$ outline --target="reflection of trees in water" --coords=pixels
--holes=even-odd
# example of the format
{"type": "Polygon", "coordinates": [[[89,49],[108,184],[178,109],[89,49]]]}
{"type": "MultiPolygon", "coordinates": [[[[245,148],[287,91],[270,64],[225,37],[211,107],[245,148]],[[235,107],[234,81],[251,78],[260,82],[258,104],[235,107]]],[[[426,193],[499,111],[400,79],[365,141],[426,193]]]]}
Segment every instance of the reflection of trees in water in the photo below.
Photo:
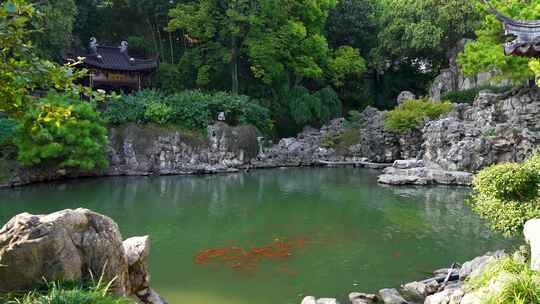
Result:
{"type": "Polygon", "coordinates": [[[493,236],[485,226],[479,217],[472,213],[469,206],[465,203],[470,194],[470,189],[462,187],[447,187],[443,186],[431,187],[388,187],[395,195],[416,201],[421,205],[421,218],[426,221],[431,230],[439,234],[462,236],[465,239],[477,238],[486,239],[491,239],[493,236]]]}

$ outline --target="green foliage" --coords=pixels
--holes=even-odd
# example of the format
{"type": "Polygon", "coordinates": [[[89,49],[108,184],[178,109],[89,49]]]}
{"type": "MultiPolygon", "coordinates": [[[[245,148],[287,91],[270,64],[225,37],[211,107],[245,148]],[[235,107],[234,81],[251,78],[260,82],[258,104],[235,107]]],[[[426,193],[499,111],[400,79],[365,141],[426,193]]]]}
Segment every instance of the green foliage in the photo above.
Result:
{"type": "MultiPolygon", "coordinates": [[[[476,40],[466,44],[464,52],[459,55],[458,61],[463,71],[466,75],[474,75],[480,72],[496,71],[500,74],[494,79],[511,79],[517,83],[531,78],[534,74],[529,68],[528,64],[530,59],[524,57],[512,56],[506,56],[503,49],[504,39],[504,30],[501,22],[497,20],[495,15],[483,4],[478,4],[478,8],[481,12],[483,18],[480,26],[476,31],[476,40]]],[[[540,18],[540,8],[536,2],[516,0],[493,0],[489,2],[496,7],[501,13],[519,20],[535,20],[540,18]]]]}
{"type": "Polygon", "coordinates": [[[0,117],[0,148],[11,143],[15,132],[15,130],[17,123],[15,120],[7,118],[0,117]]]}
{"type": "Polygon", "coordinates": [[[106,285],[100,282],[89,284],[81,282],[59,282],[47,283],[44,287],[20,296],[14,295],[3,298],[0,295],[0,300],[7,304],[134,304],[134,302],[126,298],[119,298],[109,295],[109,289],[112,282],[106,285]]]}
{"type": "Polygon", "coordinates": [[[504,164],[500,164],[488,167],[479,172],[475,177],[474,186],[475,191],[485,194],[488,194],[496,199],[502,200],[523,201],[529,201],[538,197],[540,177],[540,173],[520,164],[514,163],[508,163],[504,164]]]}
{"type": "Polygon", "coordinates": [[[474,182],[474,187],[475,193],[470,202],[474,211],[479,214],[482,218],[486,219],[493,230],[501,232],[506,235],[511,235],[518,232],[522,229],[525,222],[529,219],[540,216],[539,192],[540,174],[540,156],[534,156],[522,164],[516,164],[512,163],[495,165],[482,170],[476,176],[474,182]]]}
{"type": "Polygon", "coordinates": [[[361,114],[360,112],[355,110],[352,110],[348,112],[348,116],[345,124],[347,128],[352,128],[361,129],[364,127],[361,114]]]}
{"type": "Polygon", "coordinates": [[[321,147],[329,149],[330,148],[335,149],[338,154],[345,155],[349,152],[349,148],[360,143],[361,139],[361,130],[354,128],[349,128],[342,132],[338,133],[330,132],[326,134],[322,139],[321,143],[321,147]]]}
{"type": "Polygon", "coordinates": [[[480,91],[488,90],[496,94],[504,93],[510,90],[513,87],[507,86],[492,86],[486,85],[488,86],[482,86],[475,88],[465,90],[457,91],[450,91],[446,93],[441,96],[441,100],[444,100],[459,104],[459,103],[463,103],[472,104],[478,95],[480,91]]]}
{"type": "Polygon", "coordinates": [[[34,22],[35,31],[32,34],[32,40],[40,57],[45,58],[50,58],[61,63],[63,53],[71,47],[74,24],[77,11],[74,0],[58,0],[40,1],[34,0],[30,2],[40,2],[34,7],[38,10],[34,22]]]}
{"type": "Polygon", "coordinates": [[[340,87],[344,85],[344,80],[345,76],[356,75],[362,75],[366,69],[366,65],[365,61],[361,56],[358,50],[353,48],[349,46],[341,46],[334,52],[333,57],[329,59],[328,66],[328,70],[329,78],[336,87],[340,87]]]}
{"type": "Polygon", "coordinates": [[[121,124],[130,122],[139,123],[153,123],[161,125],[172,124],[190,130],[205,130],[207,126],[215,121],[219,112],[224,112],[228,123],[233,125],[242,124],[253,124],[261,131],[268,132],[272,127],[268,109],[264,108],[255,100],[243,95],[236,96],[220,92],[211,94],[198,91],[185,91],[171,95],[165,95],[156,91],[147,90],[131,95],[122,96],[119,100],[108,103],[107,108],[103,114],[106,121],[111,124],[121,124]]]}
{"type": "Polygon", "coordinates": [[[335,91],[330,88],[324,88],[312,94],[304,87],[294,87],[287,92],[282,98],[282,102],[287,105],[287,113],[292,121],[298,126],[301,127],[308,125],[317,126],[324,124],[341,115],[341,103],[335,91]]]}
{"type": "Polygon", "coordinates": [[[35,98],[35,91],[57,91],[66,92],[75,96],[82,94],[89,96],[96,97],[90,90],[79,85],[74,84],[74,80],[86,74],[85,70],[73,71],[74,64],[63,66],[38,58],[34,53],[30,40],[30,23],[34,20],[35,8],[24,0],[11,0],[2,2],[0,6],[0,40],[0,95],[0,111],[14,118],[20,117],[23,113],[26,105],[31,103],[35,98]]]}
{"type": "Polygon", "coordinates": [[[161,125],[165,124],[169,121],[171,117],[172,111],[169,105],[162,103],[158,101],[152,101],[147,103],[145,112],[144,117],[146,121],[154,122],[161,125]]]}
{"type": "Polygon", "coordinates": [[[500,260],[496,260],[488,265],[481,275],[474,277],[466,283],[466,288],[472,291],[477,290],[483,287],[487,287],[498,279],[504,282],[501,289],[497,292],[487,294],[481,299],[481,303],[490,304],[519,304],[540,303],[540,282],[538,279],[538,272],[532,271],[527,264],[516,261],[510,257],[500,260]]]}
{"type": "Polygon", "coordinates": [[[457,42],[474,30],[479,19],[475,6],[475,2],[468,0],[451,0],[445,1],[423,0],[383,0],[380,21],[380,31],[378,35],[379,45],[377,52],[379,57],[378,62],[384,65],[384,57],[389,56],[393,58],[423,58],[437,65],[437,61],[442,64],[446,64],[446,52],[455,46],[457,42]]]}
{"type": "Polygon", "coordinates": [[[197,63],[197,84],[210,83],[217,75],[211,71],[225,65],[230,66],[231,91],[237,94],[240,78],[239,70],[243,68],[249,76],[242,79],[258,79],[268,86],[277,86],[285,83],[290,86],[300,85],[303,79],[318,80],[328,80],[340,86],[345,75],[364,73],[365,64],[358,51],[350,47],[339,48],[335,52],[331,51],[323,34],[324,25],[330,10],[336,6],[336,0],[317,0],[309,2],[297,1],[275,1],[251,0],[229,1],[206,0],[178,4],[169,14],[171,18],[167,30],[171,31],[180,30],[200,42],[200,49],[206,60],[197,63]]]}
{"type": "Polygon", "coordinates": [[[107,142],[107,130],[102,124],[100,114],[96,110],[94,102],[81,101],[66,95],[50,93],[28,107],[17,128],[14,141],[19,151],[18,159],[25,165],[41,165],[74,168],[90,170],[107,166],[104,149],[107,142]]]}
{"type": "Polygon", "coordinates": [[[424,99],[418,100],[409,100],[403,101],[401,105],[393,110],[385,114],[385,129],[398,132],[403,133],[418,127],[427,119],[435,119],[440,117],[440,116],[449,112],[453,109],[453,104],[446,102],[435,102],[424,99]]]}

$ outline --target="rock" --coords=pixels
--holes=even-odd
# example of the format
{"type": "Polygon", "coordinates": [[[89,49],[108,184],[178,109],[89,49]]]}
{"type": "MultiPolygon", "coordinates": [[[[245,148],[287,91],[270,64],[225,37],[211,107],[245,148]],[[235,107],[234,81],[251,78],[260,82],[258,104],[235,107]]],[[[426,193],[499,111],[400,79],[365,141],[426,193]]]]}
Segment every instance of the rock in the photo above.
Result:
{"type": "Polygon", "coordinates": [[[474,277],[482,273],[487,265],[492,262],[503,258],[507,256],[503,251],[497,251],[493,253],[487,253],[486,255],[474,258],[473,260],[463,263],[459,273],[460,279],[462,281],[468,278],[474,277]]]}
{"type": "Polygon", "coordinates": [[[319,298],[318,300],[317,298],[316,304],[339,304],[339,302],[334,298],[319,298]]]}
{"type": "Polygon", "coordinates": [[[487,297],[494,295],[502,291],[502,290],[506,284],[515,279],[514,275],[510,274],[511,273],[502,272],[488,282],[487,285],[482,287],[477,290],[465,294],[461,300],[460,304],[480,304],[484,303],[487,297]]]}
{"type": "Polygon", "coordinates": [[[540,125],[540,89],[526,87],[501,95],[494,94],[486,91],[480,93],[472,105],[459,104],[453,111],[441,119],[429,122],[423,128],[424,153],[423,157],[427,167],[448,171],[458,171],[475,172],[489,165],[506,162],[521,162],[534,153],[534,147],[540,145],[540,134],[537,130],[540,125]]]}
{"type": "Polygon", "coordinates": [[[435,293],[435,294],[428,296],[424,302],[424,304],[460,304],[461,300],[465,293],[462,289],[460,284],[454,284],[446,287],[443,291],[435,293]]]}
{"type": "Polygon", "coordinates": [[[540,270],[540,219],[531,219],[525,223],[523,231],[526,242],[530,245],[530,252],[531,264],[530,266],[531,270],[537,271],[540,270]]]}
{"type": "Polygon", "coordinates": [[[66,210],[46,215],[34,215],[27,213],[20,214],[11,219],[0,231],[0,283],[0,293],[5,293],[22,290],[30,290],[45,279],[49,281],[90,279],[91,275],[98,276],[103,275],[104,280],[109,281],[116,277],[113,286],[114,292],[119,295],[127,295],[130,289],[127,258],[124,253],[121,236],[117,225],[109,218],[86,209],[66,210]]]}
{"type": "Polygon", "coordinates": [[[414,100],[416,99],[416,95],[413,93],[409,91],[402,91],[398,96],[396,101],[397,101],[398,104],[400,104],[404,101],[409,100],[414,100]]]}
{"type": "Polygon", "coordinates": [[[149,242],[148,236],[131,238],[123,242],[118,227],[112,219],[89,210],[80,208],[75,210],[65,210],[47,215],[20,214],[11,219],[0,231],[0,283],[0,293],[7,293],[15,291],[29,291],[44,280],[51,281],[89,280],[96,277],[102,277],[107,282],[114,280],[111,290],[118,296],[134,296],[142,304],[167,304],[150,286],[150,275],[148,270],[149,242]]]}
{"type": "Polygon", "coordinates": [[[383,289],[379,291],[379,295],[382,300],[385,304],[408,304],[408,303],[399,293],[396,289],[383,289]]]}
{"type": "Polygon", "coordinates": [[[383,170],[383,174],[378,177],[378,182],[380,183],[394,185],[424,185],[433,184],[456,185],[464,185],[466,186],[471,185],[474,177],[472,173],[452,171],[447,171],[435,169],[431,169],[424,167],[419,167],[407,169],[398,169],[394,167],[388,168],[383,170]]]}
{"type": "Polygon", "coordinates": [[[409,169],[414,168],[425,167],[423,160],[411,159],[407,159],[409,160],[398,160],[394,161],[393,166],[394,168],[401,169],[409,169]]]}
{"type": "Polygon", "coordinates": [[[302,304],[317,304],[316,298],[312,296],[307,296],[305,297],[304,297],[301,303],[302,304]]]}
{"type": "Polygon", "coordinates": [[[378,302],[378,298],[377,295],[373,294],[369,294],[356,292],[353,292],[349,294],[349,299],[351,303],[352,304],[373,304],[378,302]]]}
{"type": "Polygon", "coordinates": [[[403,285],[403,289],[415,296],[420,298],[424,298],[428,296],[429,295],[433,294],[438,291],[439,286],[438,282],[435,280],[430,280],[426,282],[413,282],[403,285]]]}
{"type": "Polygon", "coordinates": [[[449,62],[449,68],[441,70],[440,74],[434,79],[430,89],[430,98],[434,100],[440,100],[442,95],[450,91],[464,90],[474,88],[488,84],[494,86],[503,86],[510,85],[512,81],[506,80],[498,82],[491,79],[498,74],[493,71],[480,73],[476,75],[465,77],[457,62],[457,57],[464,49],[465,45],[470,40],[466,39],[463,39],[458,42],[457,46],[449,51],[447,55],[449,62]]]}

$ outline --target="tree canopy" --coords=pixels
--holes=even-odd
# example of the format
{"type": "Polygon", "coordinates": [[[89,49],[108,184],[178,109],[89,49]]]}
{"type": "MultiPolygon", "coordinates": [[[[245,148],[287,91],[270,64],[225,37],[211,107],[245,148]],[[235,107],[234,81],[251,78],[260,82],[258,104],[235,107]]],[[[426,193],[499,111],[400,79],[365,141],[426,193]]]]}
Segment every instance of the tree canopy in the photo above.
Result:
{"type": "MultiPolygon", "coordinates": [[[[529,66],[529,59],[527,58],[512,56],[505,56],[503,46],[505,40],[503,27],[501,23],[491,11],[487,8],[485,4],[477,4],[477,9],[481,12],[482,18],[481,24],[476,31],[476,39],[465,46],[465,51],[459,56],[458,61],[463,70],[466,75],[473,75],[480,72],[493,71],[498,71],[498,79],[509,79],[518,82],[531,78],[533,73],[529,66]]],[[[495,8],[505,15],[522,20],[540,19],[540,3],[516,0],[504,1],[489,1],[495,8]]]]}

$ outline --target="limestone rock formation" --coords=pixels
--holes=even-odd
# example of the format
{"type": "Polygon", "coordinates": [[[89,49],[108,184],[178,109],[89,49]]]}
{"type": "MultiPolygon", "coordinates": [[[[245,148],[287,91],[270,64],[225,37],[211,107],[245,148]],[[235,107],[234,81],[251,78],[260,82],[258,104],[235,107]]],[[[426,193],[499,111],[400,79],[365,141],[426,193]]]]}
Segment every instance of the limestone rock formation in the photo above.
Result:
{"type": "Polygon", "coordinates": [[[467,186],[472,184],[473,178],[473,174],[468,172],[450,171],[417,166],[424,163],[422,161],[412,160],[404,160],[402,161],[396,161],[393,166],[383,170],[383,174],[378,177],[378,182],[385,184],[396,185],[427,185],[432,184],[455,185],[462,185],[467,186]]]}
{"type": "Polygon", "coordinates": [[[349,294],[349,299],[351,303],[352,304],[374,304],[378,302],[378,296],[374,294],[370,294],[355,292],[353,292],[349,294]]]}
{"type": "Polygon", "coordinates": [[[525,223],[524,229],[523,231],[526,242],[530,244],[531,269],[536,271],[540,270],[540,219],[531,219],[525,223]]]}
{"type": "Polygon", "coordinates": [[[379,295],[382,300],[385,304],[408,304],[408,303],[400,294],[397,289],[389,288],[385,289],[383,289],[379,291],[379,295]]]}
{"type": "Polygon", "coordinates": [[[60,279],[73,280],[91,277],[91,272],[95,277],[103,274],[104,280],[111,280],[116,277],[115,284],[115,293],[122,295],[126,295],[130,287],[129,283],[127,262],[118,226],[109,218],[85,209],[59,211],[49,215],[34,215],[23,213],[12,218],[0,231],[0,292],[6,292],[31,289],[37,283],[43,282],[43,278],[51,281],[60,279]]]}
{"type": "Polygon", "coordinates": [[[137,175],[202,173],[226,171],[244,164],[250,159],[256,156],[258,151],[258,144],[257,140],[258,132],[255,127],[247,126],[230,127],[224,123],[220,122],[208,127],[208,139],[200,138],[194,135],[188,135],[182,132],[172,130],[154,129],[150,126],[143,127],[132,124],[119,128],[110,129],[109,138],[111,143],[108,150],[110,166],[105,175],[137,175]]]}
{"type": "Polygon", "coordinates": [[[113,280],[112,291],[119,296],[134,296],[143,304],[161,304],[165,303],[149,286],[150,275],[148,271],[147,258],[149,254],[149,244],[148,237],[133,238],[123,242],[118,226],[112,219],[86,209],[65,210],[46,215],[19,214],[6,223],[0,231],[0,294],[16,291],[28,291],[43,283],[43,279],[48,281],[65,280],[86,280],[102,276],[105,281],[113,280]]]}
{"type": "Polygon", "coordinates": [[[428,167],[445,170],[475,172],[489,165],[504,162],[521,162],[531,155],[540,143],[540,92],[538,88],[530,88],[526,87],[503,95],[498,95],[487,92],[481,92],[473,105],[459,105],[446,117],[439,120],[428,122],[423,131],[424,135],[424,159],[428,167]]]}
{"type": "Polygon", "coordinates": [[[457,62],[457,55],[464,50],[465,45],[468,41],[466,38],[457,43],[456,47],[450,50],[447,55],[449,62],[449,68],[441,70],[440,74],[435,78],[431,86],[429,94],[430,98],[434,100],[440,100],[442,95],[450,91],[465,90],[482,86],[483,85],[489,85],[500,86],[509,85],[512,83],[507,80],[500,82],[493,81],[493,77],[497,75],[495,72],[486,72],[477,74],[477,75],[466,77],[463,73],[457,62]]]}
{"type": "Polygon", "coordinates": [[[404,101],[408,100],[412,100],[416,99],[416,95],[413,93],[409,91],[404,91],[400,93],[397,98],[397,103],[400,104],[404,101]]]}

